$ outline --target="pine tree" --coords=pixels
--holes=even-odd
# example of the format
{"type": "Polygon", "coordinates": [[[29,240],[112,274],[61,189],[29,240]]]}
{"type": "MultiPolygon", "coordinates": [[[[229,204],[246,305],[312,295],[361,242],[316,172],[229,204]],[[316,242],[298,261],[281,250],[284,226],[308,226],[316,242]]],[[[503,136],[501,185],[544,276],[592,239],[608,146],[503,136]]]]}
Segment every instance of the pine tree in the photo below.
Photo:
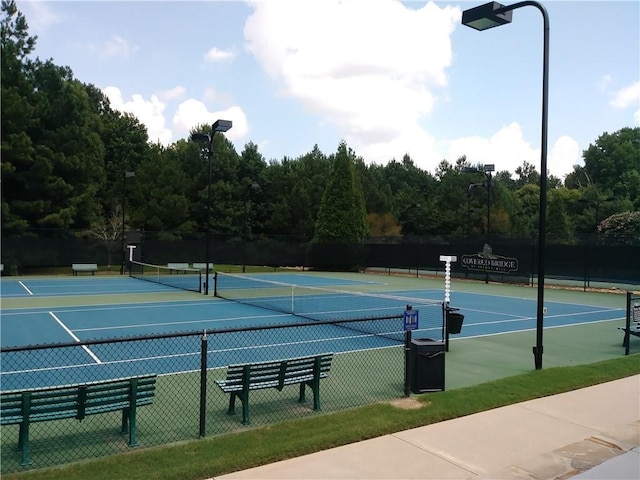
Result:
{"type": "Polygon", "coordinates": [[[363,190],[354,165],[354,154],[347,146],[345,142],[341,142],[334,158],[330,175],[323,196],[316,221],[314,240],[321,243],[362,243],[368,233],[368,228],[363,190]]]}

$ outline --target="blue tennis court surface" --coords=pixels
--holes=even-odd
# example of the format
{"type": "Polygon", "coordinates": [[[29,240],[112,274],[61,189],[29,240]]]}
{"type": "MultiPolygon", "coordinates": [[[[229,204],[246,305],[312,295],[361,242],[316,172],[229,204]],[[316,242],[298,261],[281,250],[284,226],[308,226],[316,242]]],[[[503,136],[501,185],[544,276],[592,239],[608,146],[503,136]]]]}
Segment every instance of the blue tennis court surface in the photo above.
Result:
{"type": "MultiPolygon", "coordinates": [[[[68,277],[45,279],[26,279],[16,280],[9,278],[5,278],[0,281],[0,298],[13,298],[39,296],[55,296],[141,293],[155,293],[165,291],[176,292],[174,287],[138,280],[133,278],[116,276],[96,277],[68,277]]],[[[377,282],[345,280],[344,279],[298,274],[251,274],[254,278],[275,279],[281,282],[294,283],[299,285],[320,286],[338,286],[372,284],[377,282]]]]}
{"type": "MultiPolygon", "coordinates": [[[[55,307],[1,308],[1,347],[73,342],[77,343],[91,340],[203,331],[244,327],[290,324],[294,327],[309,320],[292,315],[185,292],[185,301],[144,302],[144,295],[132,303],[55,307]]],[[[60,378],[72,373],[88,380],[110,378],[125,362],[131,375],[150,373],[164,374],[197,370],[200,362],[200,336],[185,337],[175,336],[159,340],[99,344],[90,346],[2,353],[2,389],[61,384],[60,378]]],[[[300,356],[302,344],[307,355],[311,346],[316,353],[349,351],[398,346],[398,342],[382,336],[373,336],[353,328],[336,325],[314,327],[274,329],[267,333],[210,335],[208,348],[209,368],[220,367],[234,363],[265,360],[275,355],[280,358],[300,356]]],[[[536,329],[536,300],[474,293],[455,292],[451,301],[465,317],[462,333],[452,338],[485,336],[536,329]]],[[[102,294],[141,294],[148,292],[177,291],[173,288],[123,277],[75,277],[62,279],[2,280],[2,298],[102,294]]],[[[546,302],[545,328],[624,319],[625,309],[560,302],[546,302]]],[[[341,287],[385,288],[383,283],[298,274],[251,275],[301,285],[341,287]]],[[[329,295],[322,301],[319,314],[331,319],[370,315],[371,301],[366,298],[364,306],[353,301],[351,314],[345,315],[343,305],[338,306],[338,297],[329,295]]],[[[442,290],[386,290],[383,294],[415,299],[440,299],[445,296],[442,290]]],[[[419,335],[428,336],[430,331],[424,330],[419,335]]]]}

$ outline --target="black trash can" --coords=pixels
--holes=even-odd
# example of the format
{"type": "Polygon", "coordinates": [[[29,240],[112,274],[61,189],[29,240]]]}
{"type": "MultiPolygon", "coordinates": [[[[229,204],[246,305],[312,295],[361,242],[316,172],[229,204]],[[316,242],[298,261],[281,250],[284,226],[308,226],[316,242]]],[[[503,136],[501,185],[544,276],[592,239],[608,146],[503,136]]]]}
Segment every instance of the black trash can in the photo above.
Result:
{"type": "Polygon", "coordinates": [[[412,368],[411,377],[411,391],[416,394],[420,393],[440,391],[444,391],[445,387],[445,343],[440,341],[436,341],[426,338],[424,339],[414,339],[411,341],[410,354],[410,360],[412,368]]]}
{"type": "Polygon", "coordinates": [[[452,334],[457,334],[461,333],[462,325],[463,325],[464,315],[457,313],[449,311],[446,315],[446,323],[447,333],[452,334]]]}

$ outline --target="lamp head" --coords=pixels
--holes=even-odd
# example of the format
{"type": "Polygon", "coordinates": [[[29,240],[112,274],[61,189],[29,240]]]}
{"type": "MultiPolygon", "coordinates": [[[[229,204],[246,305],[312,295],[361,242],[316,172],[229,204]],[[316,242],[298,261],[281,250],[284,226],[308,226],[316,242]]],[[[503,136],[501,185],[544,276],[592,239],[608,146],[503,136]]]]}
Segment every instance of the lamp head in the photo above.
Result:
{"type": "Polygon", "coordinates": [[[204,142],[209,143],[210,141],[210,137],[208,134],[202,133],[194,133],[190,136],[192,140],[198,142],[204,142]]]}
{"type": "Polygon", "coordinates": [[[489,3],[463,11],[462,20],[462,24],[470,27],[479,31],[482,31],[491,28],[509,23],[512,21],[512,9],[501,13],[500,11],[505,6],[497,2],[489,2],[489,3]]]}
{"type": "Polygon", "coordinates": [[[228,120],[227,120],[217,119],[212,126],[212,131],[215,132],[225,132],[232,128],[232,121],[228,120]]]}

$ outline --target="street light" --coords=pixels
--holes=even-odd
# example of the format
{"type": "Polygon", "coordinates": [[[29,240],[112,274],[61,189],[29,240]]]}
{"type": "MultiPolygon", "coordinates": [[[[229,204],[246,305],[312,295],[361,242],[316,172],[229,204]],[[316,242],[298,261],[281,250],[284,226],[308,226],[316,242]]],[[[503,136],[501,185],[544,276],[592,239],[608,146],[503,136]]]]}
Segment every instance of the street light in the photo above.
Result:
{"type": "Polygon", "coordinates": [[[466,232],[468,236],[470,229],[470,199],[471,191],[475,188],[479,187],[483,187],[486,185],[483,183],[473,183],[475,184],[471,184],[468,186],[467,197],[467,225],[466,232]]]}
{"type": "Polygon", "coordinates": [[[486,185],[480,184],[487,187],[487,228],[486,226],[487,241],[488,243],[488,237],[490,233],[491,203],[492,172],[495,171],[495,165],[491,164],[485,164],[482,169],[471,167],[464,167],[461,172],[468,173],[483,173],[487,180],[486,185]]]}
{"type": "Polygon", "coordinates": [[[617,198],[613,196],[601,200],[579,199],[578,202],[588,204],[595,206],[595,231],[597,236],[598,230],[597,228],[599,223],[599,209],[601,204],[615,201],[617,198]]]}
{"type": "Polygon", "coordinates": [[[539,235],[538,248],[538,288],[536,334],[536,344],[533,348],[535,366],[537,370],[542,368],[544,313],[544,262],[546,211],[547,171],[548,99],[549,59],[549,19],[545,7],[537,1],[527,0],[508,6],[502,5],[496,2],[492,2],[470,9],[463,11],[462,24],[480,31],[505,24],[511,22],[513,10],[527,6],[533,6],[541,12],[543,19],[543,65],[542,86],[541,153],[539,235]]]}
{"type": "Polygon", "coordinates": [[[129,178],[135,177],[135,172],[130,172],[125,171],[123,174],[122,197],[122,221],[121,244],[121,265],[120,274],[123,275],[124,274],[125,258],[125,215],[126,191],[126,179],[129,178]]]}
{"type": "Polygon", "coordinates": [[[207,154],[208,162],[208,178],[207,201],[206,232],[206,239],[205,260],[206,264],[205,271],[204,294],[208,296],[209,288],[209,264],[210,230],[211,202],[211,167],[213,151],[213,141],[215,132],[227,132],[232,126],[232,122],[228,120],[223,120],[219,119],[214,122],[210,134],[202,133],[194,133],[191,137],[194,141],[204,143],[207,154]]]}
{"type": "Polygon", "coordinates": [[[256,182],[252,182],[245,188],[244,203],[245,217],[245,221],[243,237],[243,259],[242,272],[245,273],[246,269],[246,241],[251,232],[251,225],[249,215],[249,203],[251,191],[256,191],[260,190],[260,185],[256,182]]]}

